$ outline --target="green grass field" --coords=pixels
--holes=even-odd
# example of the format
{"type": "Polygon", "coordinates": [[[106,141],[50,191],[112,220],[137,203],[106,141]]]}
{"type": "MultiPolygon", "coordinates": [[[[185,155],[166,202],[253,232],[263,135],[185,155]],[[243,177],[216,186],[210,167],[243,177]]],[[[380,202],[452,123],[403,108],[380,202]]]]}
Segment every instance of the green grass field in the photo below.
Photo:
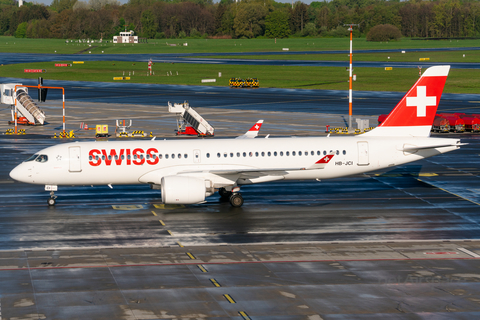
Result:
{"type": "MultiPolygon", "coordinates": [[[[344,68],[334,67],[247,66],[206,64],[156,63],[153,68],[155,75],[147,77],[147,63],[100,61],[76,65],[66,68],[55,67],[53,62],[25,64],[7,64],[0,67],[0,76],[19,78],[37,78],[39,74],[23,73],[25,68],[44,69],[48,72],[41,75],[46,79],[64,80],[114,82],[113,77],[132,76],[130,82],[143,83],[194,85],[202,85],[201,79],[217,79],[217,83],[210,83],[206,85],[228,86],[229,77],[257,77],[262,87],[348,90],[348,74],[344,68]],[[222,72],[222,77],[218,78],[218,72],[222,72]]],[[[347,50],[349,46],[349,39],[325,39],[319,38],[277,39],[277,43],[272,39],[230,40],[195,39],[173,40],[150,40],[148,44],[124,45],[102,44],[94,43],[91,48],[86,44],[70,43],[57,39],[18,39],[11,37],[0,37],[0,52],[55,53],[72,54],[87,50],[84,54],[95,53],[115,54],[142,53],[195,53],[208,52],[213,54],[224,52],[247,52],[280,51],[287,46],[291,51],[308,50],[347,50]],[[178,46],[167,46],[165,42],[179,44],[178,46]],[[189,46],[179,46],[185,42],[189,46]]],[[[354,70],[358,80],[354,85],[354,90],[407,91],[418,77],[418,69],[395,68],[391,71],[386,71],[380,68],[358,68],[354,70]]],[[[408,52],[404,54],[399,51],[391,53],[354,54],[354,61],[385,61],[398,62],[402,61],[417,62],[419,58],[430,58],[430,62],[480,62],[480,51],[408,52]]],[[[479,45],[479,40],[439,41],[421,41],[406,39],[397,42],[383,43],[367,42],[364,38],[354,39],[354,49],[404,49],[450,47],[474,47],[479,45]]],[[[479,93],[480,72],[473,70],[452,69],[445,88],[445,92],[454,93],[479,93]]],[[[348,54],[303,54],[281,56],[281,59],[312,60],[348,60],[348,54]]],[[[280,59],[275,55],[265,56],[235,56],[235,58],[252,59],[280,59]]],[[[76,60],[82,60],[81,53],[76,60]]]]}
{"type": "MultiPolygon", "coordinates": [[[[39,74],[24,73],[24,68],[45,69],[46,73],[41,74],[46,79],[61,80],[114,82],[113,77],[131,76],[131,80],[124,80],[121,82],[192,85],[202,85],[201,79],[216,79],[216,83],[209,83],[205,85],[228,86],[229,77],[258,77],[261,87],[312,89],[348,90],[348,73],[345,68],[333,67],[300,67],[278,66],[254,66],[218,65],[170,63],[157,63],[153,65],[154,76],[147,76],[147,63],[141,63],[103,61],[98,62],[86,62],[82,64],[76,64],[71,67],[54,67],[54,62],[6,65],[0,67],[0,74],[11,77],[20,78],[37,78],[39,74]],[[222,78],[218,77],[218,72],[222,72],[222,78]]],[[[379,68],[354,68],[357,80],[354,84],[354,90],[381,91],[407,91],[418,78],[418,69],[395,68],[389,72],[379,68]]],[[[479,93],[480,81],[480,73],[476,70],[452,69],[446,84],[444,92],[449,93],[479,93]]],[[[250,90],[248,89],[231,89],[235,90],[250,90]]]]}
{"type": "MultiPolygon", "coordinates": [[[[241,52],[257,52],[282,51],[283,47],[293,51],[338,50],[349,50],[349,38],[299,38],[277,39],[275,44],[275,39],[233,39],[229,40],[223,39],[159,39],[149,40],[148,44],[143,43],[134,45],[128,44],[113,44],[109,38],[110,43],[95,43],[90,47],[88,43],[67,42],[62,39],[29,39],[0,36],[0,52],[33,53],[47,53],[72,54],[87,50],[84,54],[93,53],[119,54],[140,53],[146,54],[151,53],[202,53],[241,52]],[[182,45],[188,42],[188,46],[182,45]],[[169,46],[173,43],[177,46],[169,46]]],[[[419,40],[403,39],[399,41],[378,43],[379,42],[367,42],[365,38],[354,38],[354,50],[365,49],[400,49],[433,48],[476,47],[480,45],[480,40],[455,40],[451,41],[439,40],[419,40]]]]}

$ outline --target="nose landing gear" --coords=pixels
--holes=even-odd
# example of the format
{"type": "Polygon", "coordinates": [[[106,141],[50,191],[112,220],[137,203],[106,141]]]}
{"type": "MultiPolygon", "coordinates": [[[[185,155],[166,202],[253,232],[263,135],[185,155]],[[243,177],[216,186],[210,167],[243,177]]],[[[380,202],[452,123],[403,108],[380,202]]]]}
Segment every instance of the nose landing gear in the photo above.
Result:
{"type": "Polygon", "coordinates": [[[54,195],[54,191],[51,191],[50,193],[50,197],[47,201],[48,205],[51,206],[55,206],[56,202],[56,200],[57,196],[54,195]]]}

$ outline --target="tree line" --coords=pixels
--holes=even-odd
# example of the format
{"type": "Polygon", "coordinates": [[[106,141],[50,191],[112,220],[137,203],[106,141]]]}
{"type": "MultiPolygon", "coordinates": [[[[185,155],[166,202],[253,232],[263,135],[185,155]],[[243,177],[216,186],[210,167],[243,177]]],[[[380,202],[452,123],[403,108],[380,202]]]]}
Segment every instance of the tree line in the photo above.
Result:
{"type": "Polygon", "coordinates": [[[344,37],[348,35],[348,28],[345,24],[360,24],[354,30],[354,36],[364,36],[376,25],[391,25],[399,29],[404,37],[445,38],[478,37],[479,33],[480,5],[479,0],[439,0],[433,1],[411,0],[407,1],[393,0],[349,0],[315,1],[308,5],[298,1],[294,3],[279,3],[272,0],[222,0],[218,3],[208,0],[132,0],[122,5],[116,0],[55,0],[48,6],[26,2],[21,8],[15,4],[15,0],[0,0],[0,35],[13,35],[17,37],[38,38],[58,38],[69,39],[88,38],[92,39],[111,38],[125,29],[135,31],[138,36],[148,38],[183,38],[187,37],[254,38],[260,37],[277,38],[296,36],[344,37]]]}

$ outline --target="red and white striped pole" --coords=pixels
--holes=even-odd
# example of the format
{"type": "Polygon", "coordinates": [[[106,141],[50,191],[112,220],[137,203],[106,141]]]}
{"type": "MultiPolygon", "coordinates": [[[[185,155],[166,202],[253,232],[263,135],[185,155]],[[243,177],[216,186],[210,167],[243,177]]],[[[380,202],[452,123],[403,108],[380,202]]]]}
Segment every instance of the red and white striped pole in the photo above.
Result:
{"type": "Polygon", "coordinates": [[[349,28],[350,34],[350,55],[349,74],[349,124],[348,131],[350,132],[352,129],[352,74],[353,70],[352,65],[352,48],[353,38],[352,34],[353,28],[351,24],[349,28]]]}

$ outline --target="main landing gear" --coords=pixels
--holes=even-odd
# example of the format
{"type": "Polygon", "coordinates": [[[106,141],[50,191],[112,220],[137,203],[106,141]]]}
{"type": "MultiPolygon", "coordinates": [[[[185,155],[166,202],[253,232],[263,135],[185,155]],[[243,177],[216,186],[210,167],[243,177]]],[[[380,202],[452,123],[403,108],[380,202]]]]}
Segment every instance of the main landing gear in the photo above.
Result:
{"type": "Polygon", "coordinates": [[[240,188],[236,187],[232,191],[228,191],[224,188],[219,188],[220,201],[225,201],[223,202],[229,201],[232,207],[240,207],[243,205],[244,201],[242,195],[238,192],[240,188]]]}
{"type": "Polygon", "coordinates": [[[54,195],[54,191],[51,191],[50,193],[50,197],[47,201],[48,205],[51,206],[55,206],[56,202],[56,200],[57,196],[54,195]]]}

